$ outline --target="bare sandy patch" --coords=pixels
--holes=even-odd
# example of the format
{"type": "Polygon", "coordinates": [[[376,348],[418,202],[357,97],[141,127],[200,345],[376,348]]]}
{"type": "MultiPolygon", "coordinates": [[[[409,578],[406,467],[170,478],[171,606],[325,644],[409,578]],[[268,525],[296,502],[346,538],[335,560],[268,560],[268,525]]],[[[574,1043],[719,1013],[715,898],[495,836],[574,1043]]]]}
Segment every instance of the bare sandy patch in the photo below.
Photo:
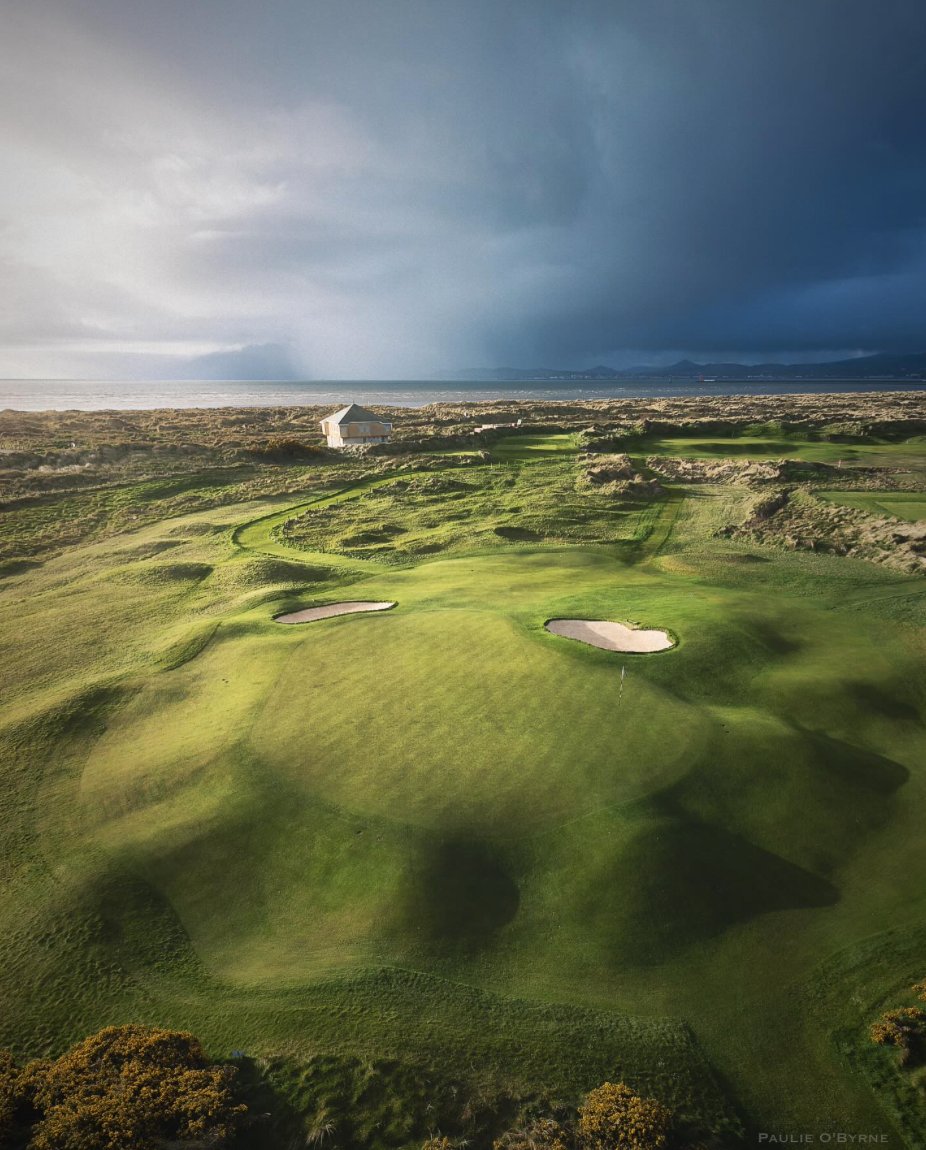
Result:
{"type": "Polygon", "coordinates": [[[286,624],[296,624],[310,622],[342,615],[365,612],[383,611],[395,607],[396,602],[354,601],[327,604],[277,616],[275,622],[286,624]]]}
{"type": "Polygon", "coordinates": [[[638,629],[622,623],[609,621],[570,619],[552,619],[545,624],[545,628],[553,634],[583,642],[605,650],[627,653],[650,653],[669,649],[676,644],[665,631],[653,629],[638,629]]]}

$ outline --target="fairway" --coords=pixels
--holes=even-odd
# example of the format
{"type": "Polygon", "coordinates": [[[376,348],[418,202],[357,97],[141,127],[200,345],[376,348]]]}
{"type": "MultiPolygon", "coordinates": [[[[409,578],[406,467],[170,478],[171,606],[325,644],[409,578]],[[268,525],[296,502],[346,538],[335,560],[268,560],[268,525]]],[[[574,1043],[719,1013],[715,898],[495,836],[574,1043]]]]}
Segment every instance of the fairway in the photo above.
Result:
{"type": "Polygon", "coordinates": [[[734,437],[651,437],[634,444],[634,450],[656,455],[710,459],[768,460],[786,458],[847,467],[875,467],[890,464],[915,470],[926,469],[926,439],[921,436],[900,442],[879,442],[872,440],[841,442],[837,440],[819,441],[784,435],[776,438],[743,435],[734,437]]]}
{"type": "Polygon", "coordinates": [[[569,1091],[617,1066],[709,1129],[729,1104],[705,1067],[709,1059],[753,1122],[792,1120],[811,1130],[829,1105],[862,1124],[882,1121],[873,1100],[832,1052],[834,1030],[854,1025],[858,1007],[839,1001],[821,1018],[813,1002],[820,964],[892,929],[898,939],[858,981],[871,1002],[907,973],[907,950],[926,914],[922,654],[923,582],[834,556],[764,553],[715,537],[716,502],[681,486],[648,503],[617,502],[576,487],[572,448],[556,435],[512,450],[511,464],[387,476],[280,502],[258,501],[182,516],[86,546],[5,580],[0,598],[6,716],[2,740],[14,785],[4,808],[5,923],[26,923],[0,943],[7,979],[40,968],[45,988],[5,1014],[3,1040],[34,1045],[126,1015],[194,1026],[218,1049],[406,1053],[420,1003],[446,1020],[426,1045],[435,1063],[456,1068],[478,1050],[481,1072],[569,1091]],[[672,648],[625,655],[550,632],[548,621],[620,621],[672,648]],[[604,1029],[597,1054],[581,1053],[580,1016],[604,1029]],[[531,1011],[556,1002],[558,1021],[531,1031],[531,1011]],[[359,987],[364,1018],[338,1023],[359,987]],[[110,977],[95,973],[104,953],[119,957],[110,977]]]}
{"type": "Polygon", "coordinates": [[[547,458],[563,458],[576,453],[578,449],[578,437],[574,434],[557,434],[504,436],[492,445],[491,454],[495,459],[507,461],[529,461],[547,458]]]}
{"type": "Polygon", "coordinates": [[[819,496],[830,502],[858,509],[869,513],[907,520],[913,522],[926,519],[926,499],[921,492],[861,491],[850,491],[821,491],[819,496]]]}

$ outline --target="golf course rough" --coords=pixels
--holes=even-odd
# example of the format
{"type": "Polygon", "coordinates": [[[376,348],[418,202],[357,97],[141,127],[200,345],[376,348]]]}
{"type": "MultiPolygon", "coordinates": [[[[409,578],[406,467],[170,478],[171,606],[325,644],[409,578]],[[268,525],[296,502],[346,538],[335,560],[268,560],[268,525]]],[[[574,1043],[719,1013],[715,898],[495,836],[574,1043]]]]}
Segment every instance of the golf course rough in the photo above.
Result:
{"type": "MultiPolygon", "coordinates": [[[[0,1042],[32,1056],[59,1050],[103,1025],[134,1018],[199,1033],[210,1050],[309,1056],[321,1050],[428,1062],[449,1072],[574,1096],[616,1075],[710,1129],[730,1117],[730,1095],[756,1128],[819,1131],[832,1113],[848,1130],[886,1129],[882,1105],[833,1045],[865,1032],[869,1012],[919,968],[926,920],[925,582],[834,555],[768,550],[715,535],[733,493],[674,488],[664,501],[617,508],[610,538],[563,542],[552,498],[531,505],[529,469],[547,489],[572,458],[513,463],[510,508],[499,493],[508,473],[469,470],[444,507],[450,517],[484,496],[498,517],[520,515],[537,539],[492,540],[401,565],[306,550],[270,533],[287,512],[268,500],[214,507],[50,556],[0,589],[2,691],[0,825],[0,984],[5,989],[0,1042]],[[635,659],[622,686],[610,651],[550,639],[543,621],[649,619],[684,639],[667,659],[635,659]],[[350,601],[402,605],[377,622],[312,627],[276,626],[272,617],[350,601]]],[[[380,530],[378,488],[329,505],[330,520],[370,508],[369,532],[380,530]]]]}
{"type": "Polygon", "coordinates": [[[667,650],[675,646],[675,642],[664,630],[635,628],[623,623],[603,620],[568,619],[550,619],[545,624],[546,630],[553,634],[582,642],[606,650],[624,653],[649,653],[667,650]]]}

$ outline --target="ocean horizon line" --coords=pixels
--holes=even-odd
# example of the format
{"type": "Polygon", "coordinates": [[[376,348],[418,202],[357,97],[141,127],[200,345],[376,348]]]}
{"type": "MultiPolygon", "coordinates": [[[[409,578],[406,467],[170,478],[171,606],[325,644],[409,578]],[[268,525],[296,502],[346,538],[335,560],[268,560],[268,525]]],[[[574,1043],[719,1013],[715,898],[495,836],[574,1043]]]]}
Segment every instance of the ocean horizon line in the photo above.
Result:
{"type": "Polygon", "coordinates": [[[519,380],[515,381],[391,380],[121,380],[29,378],[0,380],[0,409],[17,411],[118,410],[317,406],[339,405],[348,400],[373,405],[416,408],[439,403],[459,405],[498,402],[572,402],[635,399],[658,399],[760,395],[851,393],[926,390],[926,381],[895,379],[837,380],[688,380],[519,380]]]}

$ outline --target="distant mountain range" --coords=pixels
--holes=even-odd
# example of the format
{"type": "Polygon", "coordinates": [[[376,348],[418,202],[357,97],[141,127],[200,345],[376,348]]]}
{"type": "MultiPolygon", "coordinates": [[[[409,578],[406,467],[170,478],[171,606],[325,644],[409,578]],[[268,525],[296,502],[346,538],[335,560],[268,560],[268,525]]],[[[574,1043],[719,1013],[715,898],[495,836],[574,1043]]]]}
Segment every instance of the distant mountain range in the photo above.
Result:
{"type": "Polygon", "coordinates": [[[775,363],[747,364],[724,362],[699,363],[689,360],[682,360],[667,366],[639,366],[623,369],[600,366],[582,370],[546,368],[497,368],[467,369],[452,373],[443,373],[442,378],[464,381],[511,382],[545,381],[556,382],[657,379],[726,380],[842,380],[873,379],[926,380],[926,353],[900,355],[879,353],[848,359],[819,363],[775,363]]]}

